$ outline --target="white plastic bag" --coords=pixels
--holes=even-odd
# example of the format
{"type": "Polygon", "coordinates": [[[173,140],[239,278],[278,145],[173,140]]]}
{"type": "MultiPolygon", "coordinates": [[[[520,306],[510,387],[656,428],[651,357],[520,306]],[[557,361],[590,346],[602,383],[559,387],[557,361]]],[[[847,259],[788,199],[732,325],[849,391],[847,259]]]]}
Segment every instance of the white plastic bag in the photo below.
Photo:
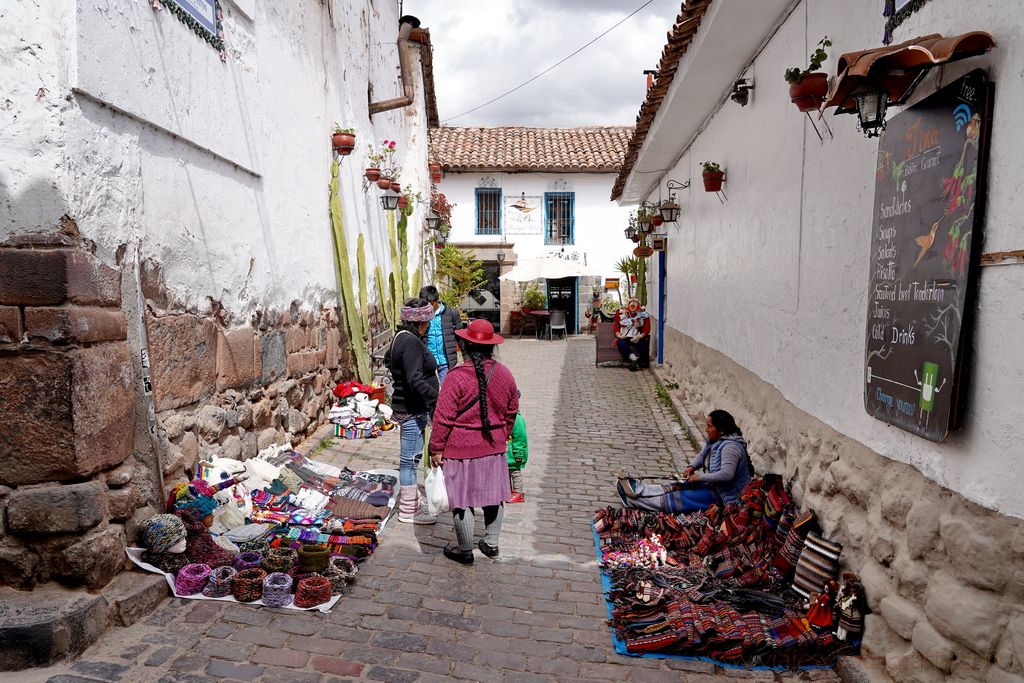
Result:
{"type": "Polygon", "coordinates": [[[445,485],[443,472],[441,467],[428,467],[425,477],[425,494],[427,505],[428,514],[432,516],[436,516],[449,510],[449,506],[448,497],[445,485]]]}

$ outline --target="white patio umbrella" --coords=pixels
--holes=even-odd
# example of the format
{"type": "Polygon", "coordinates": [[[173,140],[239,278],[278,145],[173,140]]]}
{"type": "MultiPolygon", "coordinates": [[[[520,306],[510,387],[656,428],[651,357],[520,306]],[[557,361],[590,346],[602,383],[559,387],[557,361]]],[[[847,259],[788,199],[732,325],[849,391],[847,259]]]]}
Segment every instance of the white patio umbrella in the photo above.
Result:
{"type": "Polygon", "coordinates": [[[603,273],[598,272],[593,268],[580,262],[572,261],[556,257],[543,257],[524,260],[511,270],[500,276],[500,280],[508,280],[518,282],[527,282],[539,279],[557,279],[571,277],[599,276],[603,273]]]}

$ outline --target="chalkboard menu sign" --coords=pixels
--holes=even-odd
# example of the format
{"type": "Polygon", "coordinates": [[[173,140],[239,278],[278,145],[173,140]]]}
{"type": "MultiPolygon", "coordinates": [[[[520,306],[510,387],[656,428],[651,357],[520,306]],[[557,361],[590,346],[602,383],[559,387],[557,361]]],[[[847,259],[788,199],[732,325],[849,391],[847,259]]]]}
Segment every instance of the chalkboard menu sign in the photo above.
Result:
{"type": "Polygon", "coordinates": [[[965,335],[970,323],[964,320],[975,245],[980,244],[985,146],[989,126],[990,86],[982,70],[974,71],[892,118],[880,138],[875,187],[865,355],[865,409],[870,415],[930,440],[943,441],[950,428],[958,427],[965,335]]]}

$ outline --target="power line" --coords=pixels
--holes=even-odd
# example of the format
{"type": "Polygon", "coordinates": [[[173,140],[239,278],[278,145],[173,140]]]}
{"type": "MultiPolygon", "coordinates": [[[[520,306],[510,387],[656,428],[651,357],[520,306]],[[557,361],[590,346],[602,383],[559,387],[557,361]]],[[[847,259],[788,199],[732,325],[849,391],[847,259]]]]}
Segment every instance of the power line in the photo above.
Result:
{"type": "Polygon", "coordinates": [[[599,40],[626,21],[652,3],[655,0],[649,0],[605,31],[561,60],[524,82],[500,95],[486,102],[471,109],[454,116],[444,119],[441,123],[446,123],[450,121],[476,111],[493,103],[509,95],[541,77],[581,52],[599,40]]]}

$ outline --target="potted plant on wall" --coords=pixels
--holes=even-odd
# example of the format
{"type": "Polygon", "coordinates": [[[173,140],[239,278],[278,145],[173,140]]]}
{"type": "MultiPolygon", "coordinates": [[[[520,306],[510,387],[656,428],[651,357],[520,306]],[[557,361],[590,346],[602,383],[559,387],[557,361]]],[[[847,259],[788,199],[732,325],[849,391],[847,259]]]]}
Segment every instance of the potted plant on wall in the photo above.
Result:
{"type": "Polygon", "coordinates": [[[429,164],[429,170],[431,182],[435,184],[441,182],[442,178],[442,170],[440,164],[429,164]]]}
{"type": "Polygon", "coordinates": [[[356,135],[354,130],[350,128],[343,128],[336,124],[332,136],[332,146],[336,153],[345,156],[350,155],[355,146],[356,135]]]}
{"type": "Polygon", "coordinates": [[[452,217],[452,211],[455,206],[455,204],[449,202],[447,198],[443,193],[432,191],[431,193],[430,206],[431,210],[437,215],[439,229],[444,228],[446,231],[450,229],[452,217]]]}
{"type": "Polygon", "coordinates": [[[725,173],[717,162],[706,161],[701,163],[703,184],[706,192],[720,192],[725,178],[725,173]]]}
{"type": "Polygon", "coordinates": [[[828,56],[825,49],[832,46],[831,40],[826,36],[819,41],[815,50],[810,56],[808,69],[802,69],[795,67],[787,69],[784,74],[785,79],[790,85],[790,94],[791,100],[801,112],[808,112],[820,109],[828,92],[828,74],[818,71],[828,56]]]}
{"type": "Polygon", "coordinates": [[[384,153],[370,144],[368,147],[368,152],[366,158],[367,167],[365,170],[365,177],[370,182],[377,182],[382,176],[381,170],[385,157],[384,153]]]}

